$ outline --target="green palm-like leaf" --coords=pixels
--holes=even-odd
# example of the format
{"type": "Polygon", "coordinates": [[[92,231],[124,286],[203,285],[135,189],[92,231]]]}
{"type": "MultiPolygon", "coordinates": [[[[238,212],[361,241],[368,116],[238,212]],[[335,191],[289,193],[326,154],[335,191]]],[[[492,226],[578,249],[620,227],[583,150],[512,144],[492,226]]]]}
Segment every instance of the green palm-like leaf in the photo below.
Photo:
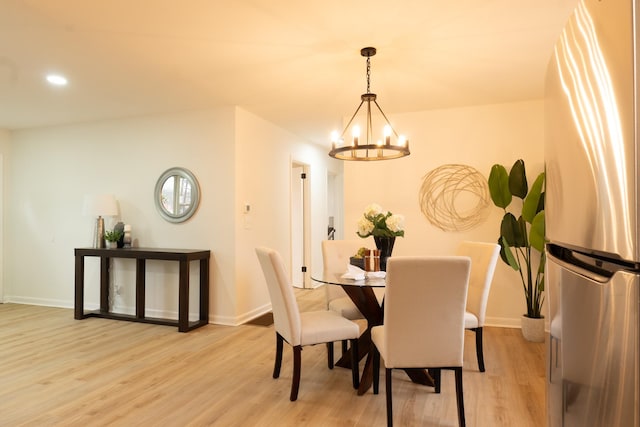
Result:
{"type": "Polygon", "coordinates": [[[525,222],[523,221],[516,220],[515,216],[510,213],[506,213],[503,217],[501,224],[500,232],[501,236],[505,239],[509,246],[516,247],[522,247],[526,245],[526,228],[523,229],[521,222],[525,222]]]}
{"type": "Polygon", "coordinates": [[[540,201],[543,196],[543,189],[545,178],[544,172],[538,175],[531,188],[524,200],[522,211],[522,215],[527,222],[531,223],[538,212],[544,208],[544,205],[540,206],[540,201]],[[538,208],[542,207],[542,209],[538,208]]]}
{"type": "Polygon", "coordinates": [[[488,181],[491,199],[496,206],[505,209],[512,202],[512,195],[509,189],[509,176],[504,166],[497,164],[492,166],[488,181]]]}
{"type": "Polygon", "coordinates": [[[545,196],[546,192],[543,191],[541,194],[536,212],[536,213],[544,210],[545,208],[545,196]]]}
{"type": "Polygon", "coordinates": [[[528,192],[528,187],[524,162],[522,159],[518,159],[513,165],[510,172],[508,181],[510,193],[514,196],[524,199],[528,192]]]}
{"type": "Polygon", "coordinates": [[[530,237],[529,239],[532,247],[542,253],[544,251],[545,239],[545,213],[546,212],[542,211],[535,215],[533,219],[530,232],[530,237]]]}
{"type": "Polygon", "coordinates": [[[498,243],[500,247],[500,251],[499,253],[502,260],[505,264],[510,265],[506,254],[504,245],[502,241],[503,239],[502,235],[501,237],[498,238],[497,243],[498,243]]]}
{"type": "Polygon", "coordinates": [[[508,265],[512,267],[512,268],[517,271],[521,269],[515,257],[512,252],[511,248],[504,237],[501,237],[498,242],[501,247],[500,252],[501,259],[508,265]]]}
{"type": "Polygon", "coordinates": [[[545,252],[541,252],[540,260],[538,270],[538,274],[540,274],[541,279],[539,280],[543,283],[540,285],[539,283],[538,289],[541,291],[545,290],[544,289],[544,276],[546,260],[546,256],[545,252]]]}
{"type": "Polygon", "coordinates": [[[520,232],[520,236],[521,240],[517,243],[519,243],[519,247],[526,247],[530,246],[529,241],[527,229],[527,224],[522,215],[518,218],[518,224],[520,232]]]}

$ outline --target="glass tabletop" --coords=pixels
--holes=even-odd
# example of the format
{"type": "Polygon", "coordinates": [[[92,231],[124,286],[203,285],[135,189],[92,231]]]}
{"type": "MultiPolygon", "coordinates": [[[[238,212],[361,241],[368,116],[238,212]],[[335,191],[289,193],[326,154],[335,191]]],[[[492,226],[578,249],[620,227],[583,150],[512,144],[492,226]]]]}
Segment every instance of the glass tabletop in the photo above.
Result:
{"type": "Polygon", "coordinates": [[[358,286],[381,287],[385,287],[386,283],[385,278],[375,277],[367,277],[363,280],[357,280],[342,278],[342,274],[336,273],[332,274],[323,275],[319,277],[311,277],[314,281],[330,285],[349,286],[358,286]]]}

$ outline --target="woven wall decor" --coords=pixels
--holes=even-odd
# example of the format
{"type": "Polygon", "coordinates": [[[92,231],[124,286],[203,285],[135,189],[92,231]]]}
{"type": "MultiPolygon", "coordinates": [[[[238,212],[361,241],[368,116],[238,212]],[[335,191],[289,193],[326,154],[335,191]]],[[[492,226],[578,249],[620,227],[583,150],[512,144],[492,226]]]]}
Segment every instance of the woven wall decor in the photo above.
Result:
{"type": "Polygon", "coordinates": [[[485,220],[489,212],[488,208],[490,201],[487,180],[482,174],[472,167],[466,165],[446,164],[435,169],[424,176],[419,195],[419,201],[422,212],[430,223],[445,231],[464,231],[474,228],[485,220]]]}

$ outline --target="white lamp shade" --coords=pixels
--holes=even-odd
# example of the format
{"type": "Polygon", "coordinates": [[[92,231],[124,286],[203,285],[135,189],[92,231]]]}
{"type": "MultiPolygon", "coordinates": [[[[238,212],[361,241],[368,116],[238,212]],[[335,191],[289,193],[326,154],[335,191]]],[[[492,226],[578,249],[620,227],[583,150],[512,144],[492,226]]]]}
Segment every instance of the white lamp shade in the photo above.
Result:
{"type": "Polygon", "coordinates": [[[83,214],[93,216],[118,216],[118,204],[113,194],[104,194],[102,195],[86,195],[84,199],[83,214]]]}

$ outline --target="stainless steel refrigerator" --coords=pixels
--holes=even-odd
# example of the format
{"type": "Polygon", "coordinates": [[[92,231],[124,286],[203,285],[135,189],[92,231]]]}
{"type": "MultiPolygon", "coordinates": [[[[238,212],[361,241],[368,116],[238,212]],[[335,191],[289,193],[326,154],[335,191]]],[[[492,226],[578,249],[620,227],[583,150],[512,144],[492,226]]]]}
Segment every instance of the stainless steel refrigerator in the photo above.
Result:
{"type": "Polygon", "coordinates": [[[639,342],[640,224],[640,173],[638,59],[638,10],[640,0],[584,0],[579,3],[556,44],[549,63],[545,86],[545,135],[547,268],[546,285],[549,320],[547,371],[548,425],[578,427],[639,426],[639,342]]]}

